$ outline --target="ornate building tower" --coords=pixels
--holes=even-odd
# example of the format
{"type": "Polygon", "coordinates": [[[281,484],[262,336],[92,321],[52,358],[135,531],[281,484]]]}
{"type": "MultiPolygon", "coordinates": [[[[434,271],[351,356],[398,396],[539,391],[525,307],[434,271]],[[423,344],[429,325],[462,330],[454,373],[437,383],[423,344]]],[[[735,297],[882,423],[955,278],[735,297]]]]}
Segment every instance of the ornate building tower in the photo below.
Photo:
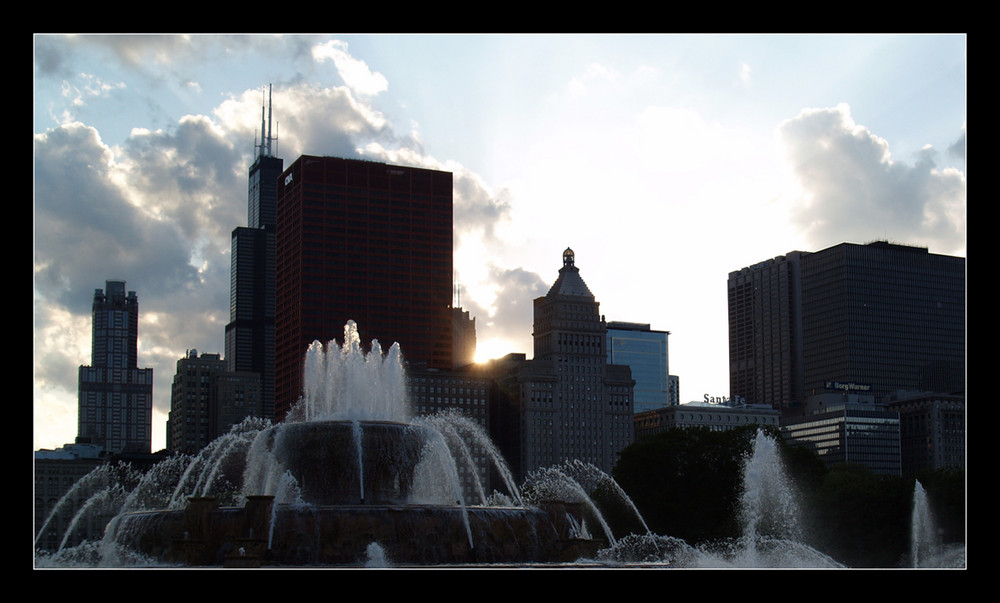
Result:
{"type": "Polygon", "coordinates": [[[617,459],[618,452],[633,441],[633,382],[629,366],[607,364],[607,326],[599,311],[599,304],[579,274],[573,250],[566,248],[558,278],[545,296],[534,299],[534,359],[507,366],[501,380],[506,407],[500,414],[510,417],[503,425],[505,453],[521,478],[532,471],[571,460],[591,463],[609,474],[617,459]]]}
{"type": "Polygon", "coordinates": [[[95,289],[93,302],[92,365],[79,367],[78,394],[78,441],[102,446],[108,453],[151,453],[151,429],[153,369],[137,367],[138,301],[135,291],[126,292],[125,281],[106,281],[106,290],[95,289]]]}

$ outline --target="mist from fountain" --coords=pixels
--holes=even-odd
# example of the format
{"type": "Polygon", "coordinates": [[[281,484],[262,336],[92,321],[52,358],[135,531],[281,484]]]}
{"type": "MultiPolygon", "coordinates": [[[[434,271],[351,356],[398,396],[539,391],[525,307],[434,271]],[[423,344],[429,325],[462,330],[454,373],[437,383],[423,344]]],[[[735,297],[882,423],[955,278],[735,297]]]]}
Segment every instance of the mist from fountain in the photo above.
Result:
{"type": "Polygon", "coordinates": [[[840,568],[844,566],[828,556],[802,542],[799,523],[800,511],[796,502],[797,494],[783,466],[776,441],[763,430],[757,430],[751,449],[743,463],[741,492],[739,500],[740,537],[708,545],[694,546],[676,538],[648,533],[644,535],[632,534],[618,541],[607,550],[601,551],[601,558],[618,563],[638,563],[677,568],[840,568]]]}
{"type": "MultiPolygon", "coordinates": [[[[35,552],[37,565],[88,564],[103,566],[132,562],[153,566],[166,562],[120,548],[125,544],[150,540],[149,529],[165,534],[184,517],[185,527],[191,519],[189,512],[194,500],[219,501],[239,511],[251,499],[269,499],[267,523],[256,530],[269,551],[278,545],[278,530],[320,530],[320,522],[340,521],[330,519],[330,505],[345,506],[347,516],[372,517],[406,507],[407,523],[421,513],[441,513],[435,521],[451,521],[448,508],[458,510],[468,549],[476,549],[485,529],[520,529],[549,515],[540,510],[523,511],[523,499],[503,458],[479,425],[455,412],[411,419],[402,356],[396,343],[385,354],[376,340],[367,354],[362,351],[355,323],[345,325],[343,345],[313,343],[306,351],[303,394],[284,422],[276,425],[261,419],[246,419],[193,456],[179,455],[166,459],[142,476],[134,490],[108,487],[90,496],[85,510],[101,505],[118,513],[108,524],[103,542],[76,546],[76,558],[67,564],[67,554],[54,556],[44,551],[35,552]],[[500,476],[504,492],[486,493],[475,457],[485,457],[500,476]],[[475,536],[459,475],[459,464],[464,475],[473,477],[477,510],[475,536]],[[342,500],[338,478],[345,478],[356,486],[356,495],[342,500]],[[314,443],[329,449],[335,458],[311,462],[314,443]],[[368,472],[374,472],[375,482],[368,484],[368,472]],[[330,490],[320,482],[338,482],[330,490]],[[350,429],[349,440],[338,435],[350,429]]],[[[96,482],[105,470],[79,482],[77,491],[89,482],[96,482]]],[[[536,557],[547,545],[526,543],[536,557]]],[[[174,547],[161,535],[154,548],[174,547]]],[[[183,540],[194,539],[191,528],[184,527],[183,540]]],[[[386,543],[379,543],[382,560],[387,556],[386,543]]],[[[241,558],[247,554],[246,545],[237,547],[241,558]]]]}
{"type": "Polygon", "coordinates": [[[921,561],[925,562],[930,558],[936,557],[940,548],[937,542],[937,535],[926,492],[920,482],[916,479],[914,487],[913,506],[911,518],[911,542],[910,561],[912,567],[921,567],[921,561]]]}
{"type": "MultiPolygon", "coordinates": [[[[165,563],[114,545],[118,542],[132,542],[136,526],[123,520],[126,515],[153,508],[182,513],[193,497],[214,497],[240,507],[256,496],[274,497],[263,529],[267,550],[275,548],[279,531],[300,530],[292,516],[318,522],[322,508],[307,496],[316,486],[292,470],[280,456],[282,440],[299,440],[300,429],[335,423],[352,426],[342,445],[353,448],[349,464],[357,482],[350,506],[358,510],[380,504],[378,485],[365,479],[366,454],[389,455],[378,462],[392,464],[393,452],[371,445],[369,429],[392,423],[395,432],[410,434],[419,445],[412,470],[412,486],[396,493],[406,498],[398,504],[431,505],[459,509],[468,546],[474,550],[483,530],[479,523],[473,531],[457,469],[460,464],[475,479],[472,504],[488,509],[536,508],[550,500],[579,506],[583,513],[563,518],[571,537],[590,541],[595,530],[608,546],[578,561],[606,565],[649,565],[672,568],[843,567],[838,562],[800,542],[795,493],[782,467],[775,440],[760,430],[744,463],[740,504],[743,535],[720,546],[693,546],[680,539],[652,533],[632,501],[612,478],[590,464],[573,460],[532,473],[519,489],[502,457],[478,424],[456,413],[411,418],[401,355],[395,343],[385,355],[376,341],[368,354],[362,352],[354,323],[347,323],[343,345],[313,343],[306,354],[303,396],[283,423],[274,425],[259,419],[248,419],[192,457],[180,455],[157,464],[127,496],[94,493],[121,505],[102,543],[86,543],[58,556],[41,555],[42,562],[54,565],[91,564],[98,566],[161,565],[165,563]],[[644,533],[615,536],[591,495],[600,490],[602,501],[611,501],[633,514],[644,533]],[[484,452],[507,492],[486,493],[470,448],[484,452]]],[[[367,566],[388,567],[392,542],[367,541],[355,562],[367,566]]],[[[99,471],[73,488],[98,481],[99,471]]]]}
{"type": "Polygon", "coordinates": [[[913,498],[913,504],[911,518],[911,534],[910,567],[917,568],[964,568],[966,547],[960,543],[942,543],[934,517],[928,495],[920,481],[915,479],[913,498]]]}

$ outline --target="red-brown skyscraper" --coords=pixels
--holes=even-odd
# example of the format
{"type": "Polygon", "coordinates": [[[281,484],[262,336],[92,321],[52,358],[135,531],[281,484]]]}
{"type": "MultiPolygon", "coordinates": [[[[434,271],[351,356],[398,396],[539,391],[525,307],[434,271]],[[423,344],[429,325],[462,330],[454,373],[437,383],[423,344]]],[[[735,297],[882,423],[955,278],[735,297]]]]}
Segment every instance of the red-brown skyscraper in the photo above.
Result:
{"type": "Polygon", "coordinates": [[[308,345],[316,340],[342,342],[344,326],[350,319],[357,323],[363,346],[377,339],[384,350],[398,341],[405,361],[446,369],[453,367],[451,314],[453,263],[453,230],[452,173],[331,157],[301,156],[278,178],[275,315],[275,420],[280,422],[302,394],[303,360],[308,345]]]}

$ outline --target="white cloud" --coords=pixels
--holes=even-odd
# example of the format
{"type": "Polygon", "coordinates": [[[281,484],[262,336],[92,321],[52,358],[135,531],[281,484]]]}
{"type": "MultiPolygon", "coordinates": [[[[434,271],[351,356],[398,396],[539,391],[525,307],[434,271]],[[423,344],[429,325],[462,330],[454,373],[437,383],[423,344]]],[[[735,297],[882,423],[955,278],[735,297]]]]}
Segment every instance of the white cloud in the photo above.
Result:
{"type": "Polygon", "coordinates": [[[740,66],[739,75],[739,80],[741,84],[745,87],[749,87],[751,83],[751,68],[746,62],[741,62],[740,66]]]}
{"type": "Polygon", "coordinates": [[[845,241],[862,243],[877,239],[887,239],[928,246],[932,252],[964,255],[966,230],[965,214],[966,191],[964,174],[956,168],[937,169],[938,155],[932,148],[925,148],[912,166],[893,160],[887,142],[853,120],[846,103],[833,108],[806,110],[781,125],[780,130],[788,158],[802,191],[792,214],[792,220],[803,232],[813,246],[818,249],[845,241]]]}
{"type": "Polygon", "coordinates": [[[374,96],[388,89],[388,83],[385,77],[377,72],[372,72],[366,64],[350,55],[347,50],[347,43],[339,40],[332,40],[321,44],[314,46],[312,53],[315,60],[321,63],[328,60],[333,62],[345,84],[353,91],[364,96],[374,96]]]}

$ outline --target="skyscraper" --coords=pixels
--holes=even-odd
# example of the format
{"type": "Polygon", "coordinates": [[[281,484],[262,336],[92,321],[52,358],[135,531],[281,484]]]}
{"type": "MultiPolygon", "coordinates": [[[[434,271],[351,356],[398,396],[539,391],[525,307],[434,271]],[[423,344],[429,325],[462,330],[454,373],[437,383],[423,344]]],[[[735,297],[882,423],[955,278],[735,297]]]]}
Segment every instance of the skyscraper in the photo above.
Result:
{"type": "Polygon", "coordinates": [[[251,372],[260,374],[264,407],[272,410],[274,406],[274,365],[275,261],[277,182],[283,166],[283,159],[273,156],[269,101],[267,123],[262,109],[261,139],[255,160],[249,171],[248,202],[248,226],[235,228],[232,233],[231,252],[231,291],[230,320],[225,329],[225,353],[228,370],[232,372],[251,372]]]}
{"type": "Polygon", "coordinates": [[[169,451],[195,455],[215,437],[210,420],[212,402],[211,398],[212,378],[226,369],[226,361],[217,354],[203,354],[199,357],[197,350],[188,350],[184,358],[178,360],[171,391],[171,409],[168,416],[166,446],[169,451]]]}
{"type": "Polygon", "coordinates": [[[79,366],[78,429],[78,441],[88,442],[101,446],[110,453],[151,453],[151,428],[153,377],[153,368],[138,368],[137,357],[138,323],[138,301],[135,291],[125,291],[125,281],[110,281],[106,282],[106,290],[96,289],[93,297],[92,354],[91,366],[79,366]]]}
{"type": "Polygon", "coordinates": [[[549,364],[555,371],[556,381],[552,408],[542,413],[551,417],[557,435],[552,440],[559,445],[540,466],[569,459],[576,459],[591,463],[609,473],[617,460],[618,452],[633,441],[633,379],[628,365],[609,364],[607,349],[607,325],[599,310],[600,306],[582,278],[572,249],[567,248],[563,254],[563,265],[556,280],[546,295],[534,300],[534,359],[549,364]]]}
{"type": "Polygon", "coordinates": [[[599,304],[581,277],[572,249],[565,249],[559,276],[546,295],[534,300],[534,358],[523,361],[523,355],[509,355],[492,363],[499,393],[494,422],[496,438],[516,477],[523,480],[530,472],[574,459],[592,464],[609,474],[616,462],[618,452],[633,441],[633,381],[629,366],[608,364],[606,324],[599,310],[599,304]]]}
{"type": "Polygon", "coordinates": [[[355,320],[364,346],[376,338],[385,350],[398,341],[405,361],[443,369],[453,368],[452,339],[453,212],[452,201],[452,174],[448,172],[332,157],[301,156],[279,177],[277,194],[275,364],[275,420],[280,420],[301,395],[303,358],[310,342],[341,340],[346,322],[355,320]]]}
{"type": "Polygon", "coordinates": [[[171,391],[171,409],[168,416],[166,445],[168,450],[194,455],[218,437],[227,433],[233,425],[248,417],[270,417],[274,410],[262,408],[260,373],[228,371],[226,362],[219,354],[203,353],[199,355],[197,350],[188,350],[184,358],[178,360],[171,391]]]}
{"type": "Polygon", "coordinates": [[[805,397],[827,391],[862,393],[879,400],[898,390],[951,392],[964,391],[965,359],[965,258],[928,253],[926,248],[878,242],[863,245],[843,243],[818,252],[794,252],[729,273],[730,387],[732,396],[741,396],[749,403],[772,404],[788,417],[800,413],[805,397]]]}
{"type": "Polygon", "coordinates": [[[634,413],[662,408],[671,404],[670,381],[668,363],[668,331],[652,330],[649,324],[614,321],[607,323],[607,340],[608,364],[628,365],[635,381],[634,394],[634,413]]]}

